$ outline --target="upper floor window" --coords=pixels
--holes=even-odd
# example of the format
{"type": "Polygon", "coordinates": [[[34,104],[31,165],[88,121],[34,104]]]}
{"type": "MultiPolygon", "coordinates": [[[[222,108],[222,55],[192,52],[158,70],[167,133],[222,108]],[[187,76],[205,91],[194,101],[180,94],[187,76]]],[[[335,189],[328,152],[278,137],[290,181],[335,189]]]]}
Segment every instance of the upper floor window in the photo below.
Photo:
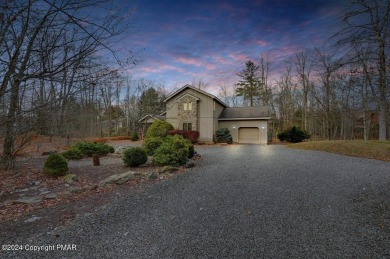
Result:
{"type": "Polygon", "coordinates": [[[192,102],[185,102],[183,105],[183,107],[185,111],[190,110],[188,111],[192,110],[192,102]]]}

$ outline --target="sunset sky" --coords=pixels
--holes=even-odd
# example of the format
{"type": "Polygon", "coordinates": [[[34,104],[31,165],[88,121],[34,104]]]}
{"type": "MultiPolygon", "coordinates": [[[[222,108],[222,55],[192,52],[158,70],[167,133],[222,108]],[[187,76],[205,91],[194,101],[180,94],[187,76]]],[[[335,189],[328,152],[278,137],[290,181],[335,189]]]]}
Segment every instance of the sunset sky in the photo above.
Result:
{"type": "Polygon", "coordinates": [[[333,0],[320,1],[314,0],[272,0],[225,1],[219,0],[212,1],[192,0],[177,1],[169,0],[140,0],[126,1],[122,0],[120,8],[125,11],[129,9],[133,11],[130,33],[125,38],[126,46],[139,54],[143,61],[130,71],[134,78],[144,78],[165,84],[169,88],[175,88],[191,82],[195,79],[209,83],[211,92],[215,92],[220,84],[232,85],[238,81],[237,73],[243,69],[247,60],[256,60],[260,54],[269,59],[270,65],[270,73],[274,74],[281,70],[285,58],[306,48],[311,48],[322,45],[337,28],[337,22],[345,7],[343,1],[333,0]]]}

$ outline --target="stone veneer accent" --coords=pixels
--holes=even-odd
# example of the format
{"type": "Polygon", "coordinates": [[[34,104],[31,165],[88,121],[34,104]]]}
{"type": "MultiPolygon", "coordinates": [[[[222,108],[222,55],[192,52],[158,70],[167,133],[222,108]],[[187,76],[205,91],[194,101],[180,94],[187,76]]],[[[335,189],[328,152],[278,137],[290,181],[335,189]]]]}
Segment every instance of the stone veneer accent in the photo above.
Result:
{"type": "Polygon", "coordinates": [[[177,102],[178,106],[178,129],[181,130],[183,129],[183,123],[191,123],[192,125],[192,130],[197,131],[198,129],[198,100],[193,97],[190,95],[186,94],[179,98],[177,102]],[[192,103],[192,109],[190,110],[184,110],[184,103],[192,103]]]}

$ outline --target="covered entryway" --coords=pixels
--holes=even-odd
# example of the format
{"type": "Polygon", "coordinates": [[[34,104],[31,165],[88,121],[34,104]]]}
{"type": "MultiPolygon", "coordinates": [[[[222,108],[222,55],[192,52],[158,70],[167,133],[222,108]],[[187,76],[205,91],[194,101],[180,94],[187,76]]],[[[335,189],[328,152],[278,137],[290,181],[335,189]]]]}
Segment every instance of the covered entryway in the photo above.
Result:
{"type": "Polygon", "coordinates": [[[259,128],[255,127],[242,127],[238,129],[238,142],[241,143],[253,143],[255,144],[259,143],[260,138],[259,133],[259,128]]]}

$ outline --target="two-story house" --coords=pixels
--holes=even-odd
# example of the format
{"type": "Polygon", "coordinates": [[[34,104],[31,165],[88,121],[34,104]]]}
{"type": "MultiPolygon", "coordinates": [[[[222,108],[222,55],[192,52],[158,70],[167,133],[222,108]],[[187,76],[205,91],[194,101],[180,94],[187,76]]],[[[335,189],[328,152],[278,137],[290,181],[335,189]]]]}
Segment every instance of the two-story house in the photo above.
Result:
{"type": "MultiPolygon", "coordinates": [[[[170,95],[164,101],[166,104],[165,120],[172,124],[176,130],[194,130],[199,131],[199,136],[198,142],[214,142],[215,131],[220,128],[228,128],[233,138],[233,142],[240,143],[246,143],[267,144],[267,127],[270,116],[269,110],[267,106],[257,107],[229,107],[223,102],[215,96],[202,90],[201,90],[187,84],[170,95]]],[[[149,115],[141,119],[140,122],[150,122],[156,117],[149,115]]]]}

